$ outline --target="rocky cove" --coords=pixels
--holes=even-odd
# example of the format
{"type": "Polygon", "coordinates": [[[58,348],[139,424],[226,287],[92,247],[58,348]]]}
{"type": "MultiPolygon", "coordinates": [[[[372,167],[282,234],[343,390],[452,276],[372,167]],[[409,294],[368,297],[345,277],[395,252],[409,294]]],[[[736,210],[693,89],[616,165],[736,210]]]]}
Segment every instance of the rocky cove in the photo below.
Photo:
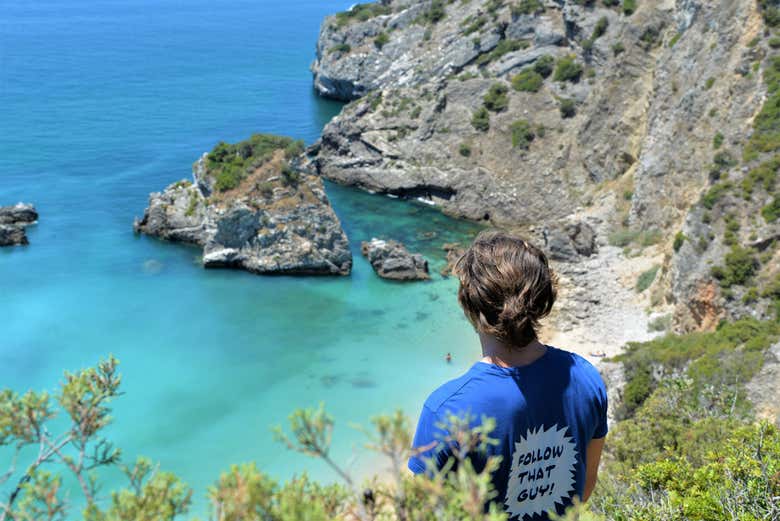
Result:
{"type": "MultiPolygon", "coordinates": [[[[112,353],[121,360],[122,394],[114,403],[106,438],[123,452],[122,465],[148,455],[160,477],[174,474],[193,491],[191,511],[176,517],[208,518],[213,506],[206,493],[221,485],[231,463],[255,462],[258,471],[280,482],[307,472],[313,489],[337,479],[325,464],[282,449],[269,430],[298,408],[316,407],[321,399],[334,419],[332,460],[348,464],[366,436],[348,427],[398,407],[413,420],[433,386],[465,372],[473,359],[476,339],[457,306],[457,280],[439,277],[481,224],[507,226],[531,237],[550,253],[561,280],[560,298],[542,340],[587,355],[621,353],[614,363],[595,356],[610,382],[610,403],[619,405],[606,448],[615,459],[603,475],[594,500],[595,519],[661,519],[672,510],[685,518],[719,521],[727,517],[722,505],[764,505],[780,496],[771,472],[761,485],[761,469],[778,468],[777,430],[747,426],[756,417],[777,418],[778,325],[770,318],[776,305],[775,268],[774,105],[778,15],[757,4],[602,0],[574,2],[421,2],[412,24],[421,29],[421,45],[445,46],[437,31],[466,9],[480,9],[469,36],[486,41],[494,7],[500,24],[519,14],[556,21],[563,8],[594,18],[592,30],[561,43],[566,56],[539,59],[503,77],[493,77],[475,60],[459,78],[485,81],[465,115],[467,138],[454,140],[441,165],[470,160],[491,174],[479,127],[503,154],[513,149],[512,171],[562,139],[557,126],[536,127],[536,112],[523,112],[522,96],[546,96],[561,84],[566,92],[614,75],[614,99],[649,99],[632,84],[628,62],[640,61],[648,89],[672,92],[660,105],[635,107],[653,134],[635,141],[634,160],[671,132],[675,155],[682,151],[689,127],[702,137],[688,148],[701,158],[702,185],[692,206],[662,205],[653,211],[688,216],[667,226],[638,226],[631,207],[655,187],[671,199],[685,174],[686,157],[660,157],[670,169],[638,185],[629,174],[587,185],[593,192],[556,219],[499,223],[500,206],[469,221],[447,219],[446,198],[461,200],[448,186],[419,184],[416,190],[355,189],[315,175],[348,241],[353,263],[349,276],[256,276],[238,263],[275,267],[288,254],[266,257],[256,243],[215,239],[221,216],[239,214],[237,227],[270,236],[282,231],[297,252],[314,233],[290,203],[301,200],[326,214],[306,187],[316,153],[275,141],[270,157],[250,141],[255,132],[294,136],[313,144],[342,105],[314,95],[308,68],[323,19],[343,33],[400,14],[393,2],[359,7],[325,18],[351,2],[191,2],[138,0],[106,3],[73,0],[65,4],[10,3],[4,10],[4,81],[0,204],[34,201],[41,223],[24,228],[32,246],[0,248],[0,307],[5,333],[0,348],[0,378],[13,394],[45,390],[58,410],[56,382],[112,353]],[[381,281],[360,248],[374,239],[399,242],[428,261],[430,281],[407,283],[381,281]],[[152,190],[164,193],[153,197],[147,225],[214,211],[214,218],[163,226],[195,242],[181,245],[131,232],[130,223],[144,211],[152,190]],[[649,9],[694,12],[688,29],[667,25],[654,45],[652,31],[642,40],[649,9]],[[755,119],[731,121],[731,98],[742,88],[755,89],[755,119]],[[202,269],[208,243],[236,269],[202,269]],[[723,59],[722,45],[746,56],[733,70],[728,59],[710,72],[709,58],[723,59]],[[730,28],[717,9],[749,13],[743,29],[730,28]],[[592,77],[585,54],[590,46],[595,62],[606,46],[612,54],[592,77]],[[187,172],[204,151],[208,176],[187,172]],[[370,192],[425,200],[427,204],[393,201],[370,192]],[[626,35],[631,32],[649,49],[645,56],[626,35]],[[648,343],[623,342],[659,335],[648,343]],[[689,119],[672,114],[690,108],[689,119]],[[665,336],[666,330],[697,332],[665,336]]],[[[598,130],[600,120],[580,121],[596,90],[585,101],[551,98],[564,130],[576,128],[575,142],[598,130]]],[[[82,513],[82,492],[65,467],[46,464],[68,508],[67,520],[82,513]]],[[[101,477],[100,510],[113,508],[110,491],[139,498],[128,479],[113,470],[101,477]]],[[[401,32],[385,29],[363,48],[333,44],[346,56],[373,55],[398,43],[401,32]]],[[[344,267],[325,237],[310,249],[313,264],[344,267]]],[[[385,466],[359,457],[355,467],[373,475],[385,466]]],[[[376,85],[351,102],[347,112],[385,89],[376,85]]],[[[494,53],[510,57],[526,44],[508,41],[494,53]]],[[[520,184],[518,196],[507,204],[508,211],[530,204],[520,184]]],[[[23,454],[9,484],[24,476],[27,460],[23,454]]],[[[388,144],[403,142],[405,130],[390,131],[388,144]]],[[[738,516],[762,519],[770,515],[742,509],[738,516]]],[[[378,100],[375,117],[396,110],[378,100]]],[[[26,490],[16,504],[33,505],[26,490]]],[[[294,504],[307,508],[309,495],[294,504]]]]}
{"type": "MultiPolygon", "coordinates": [[[[352,261],[345,235],[325,194],[322,179],[380,194],[423,200],[449,215],[517,231],[546,248],[561,277],[562,299],[548,326],[548,339],[594,357],[616,354],[626,342],[648,340],[663,333],[712,330],[722,319],[770,318],[777,292],[757,288],[778,278],[776,215],[771,209],[777,168],[771,147],[756,144],[756,125],[769,95],[764,77],[780,66],[772,57],[761,7],[747,0],[719,6],[693,1],[642,3],[630,9],[612,2],[546,0],[446,2],[439,0],[396,0],[355,6],[323,20],[312,66],[314,88],[323,96],[349,102],[309,149],[294,150],[289,139],[262,135],[234,145],[221,144],[194,163],[193,182],[178,182],[150,198],[150,206],[134,228],[139,232],[202,246],[205,267],[236,267],[259,273],[349,275],[352,261]],[[259,160],[246,144],[258,139],[279,140],[279,146],[259,160]],[[227,170],[240,173],[231,186],[219,185],[227,170]]],[[[363,252],[379,276],[399,280],[429,279],[426,261],[390,241],[364,242],[363,252]]],[[[462,245],[449,245],[447,259],[454,262],[462,245]]]]}
{"type": "MultiPolygon", "coordinates": [[[[587,321],[586,329],[599,329],[591,320],[606,303],[585,295],[581,288],[615,284],[615,273],[622,273],[620,285],[632,308],[651,310],[632,314],[631,328],[645,336],[652,321],[657,331],[709,330],[721,320],[746,316],[769,317],[772,297],[754,289],[777,276],[776,218],[771,209],[777,166],[757,124],[768,96],[766,78],[776,66],[761,5],[745,0],[719,5],[694,0],[632,3],[564,0],[478,1],[394,0],[356,6],[323,21],[312,68],[315,88],[323,95],[350,102],[325,128],[321,139],[308,150],[306,166],[313,174],[373,192],[427,199],[448,214],[520,231],[551,250],[573,288],[567,308],[580,310],[574,322],[587,321]],[[752,267],[740,283],[730,284],[724,271],[743,261],[752,267]],[[603,266],[603,275],[580,269],[585,261],[603,266]],[[748,188],[734,198],[728,189],[741,184],[748,188]]],[[[604,337],[604,345],[622,344],[626,337],[604,337]]]]}

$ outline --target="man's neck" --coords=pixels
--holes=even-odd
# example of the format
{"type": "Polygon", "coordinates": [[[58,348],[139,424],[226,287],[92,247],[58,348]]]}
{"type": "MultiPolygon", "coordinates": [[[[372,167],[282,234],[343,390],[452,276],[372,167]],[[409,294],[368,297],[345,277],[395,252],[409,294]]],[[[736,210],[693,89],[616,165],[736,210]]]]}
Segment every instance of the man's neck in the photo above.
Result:
{"type": "Polygon", "coordinates": [[[538,340],[534,340],[525,346],[519,347],[507,345],[495,337],[481,333],[479,335],[482,346],[482,351],[483,357],[481,361],[503,367],[512,367],[529,365],[540,358],[546,353],[547,347],[539,342],[538,340]]]}

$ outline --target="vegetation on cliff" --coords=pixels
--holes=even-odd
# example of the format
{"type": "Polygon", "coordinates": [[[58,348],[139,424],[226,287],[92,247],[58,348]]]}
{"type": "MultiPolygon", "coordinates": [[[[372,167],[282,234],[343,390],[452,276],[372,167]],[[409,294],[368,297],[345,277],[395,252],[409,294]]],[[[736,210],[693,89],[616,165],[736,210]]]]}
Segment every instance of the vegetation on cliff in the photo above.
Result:
{"type": "Polygon", "coordinates": [[[304,142],[287,137],[268,134],[255,134],[248,139],[234,144],[219,142],[207,156],[207,166],[209,173],[215,177],[215,190],[220,191],[226,191],[237,187],[246,176],[269,161],[277,150],[283,150],[286,160],[294,158],[303,152],[304,142]]]}

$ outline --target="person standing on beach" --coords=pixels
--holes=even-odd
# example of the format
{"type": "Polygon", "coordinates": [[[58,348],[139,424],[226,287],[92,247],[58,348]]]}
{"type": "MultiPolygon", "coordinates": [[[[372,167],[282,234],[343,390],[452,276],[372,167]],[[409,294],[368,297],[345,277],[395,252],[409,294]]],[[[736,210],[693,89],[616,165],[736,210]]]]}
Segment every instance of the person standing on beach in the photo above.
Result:
{"type": "Polygon", "coordinates": [[[446,420],[452,415],[469,417],[474,427],[484,417],[495,418],[497,427],[489,436],[498,442],[489,447],[487,455],[471,457],[477,471],[484,467],[484,456],[502,456],[500,468],[491,476],[497,495],[493,501],[502,505],[512,521],[545,521],[551,511],[561,514],[576,500],[586,501],[594,490],[607,427],[607,396],[604,384],[597,370],[582,356],[540,343],[537,334],[540,320],[551,312],[556,296],[556,279],[543,252],[524,240],[503,232],[481,232],[453,269],[460,281],[458,300],[465,314],[478,333],[483,356],[463,375],[442,385],[429,396],[422,409],[413,444],[419,453],[409,459],[408,466],[416,474],[443,467],[452,456],[451,447],[442,441],[446,435],[446,420]]]}

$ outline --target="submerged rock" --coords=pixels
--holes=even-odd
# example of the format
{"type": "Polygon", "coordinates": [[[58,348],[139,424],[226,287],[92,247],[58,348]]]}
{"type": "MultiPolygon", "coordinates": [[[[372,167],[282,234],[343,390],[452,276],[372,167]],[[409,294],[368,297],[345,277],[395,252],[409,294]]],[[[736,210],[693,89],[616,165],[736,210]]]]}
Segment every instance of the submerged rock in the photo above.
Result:
{"type": "Polygon", "coordinates": [[[29,244],[25,231],[26,227],[36,222],[38,218],[38,214],[33,205],[24,203],[19,203],[13,206],[0,207],[0,246],[4,246],[25,245],[29,244]]]}
{"type": "Polygon", "coordinates": [[[456,263],[461,257],[465,253],[466,249],[459,243],[445,243],[442,248],[446,253],[446,264],[440,271],[441,275],[448,276],[452,274],[456,263]]]}
{"type": "Polygon", "coordinates": [[[410,253],[403,244],[396,241],[373,238],[369,242],[363,242],[361,246],[362,254],[368,259],[376,273],[382,278],[405,281],[412,280],[426,280],[430,278],[427,261],[419,254],[410,253]]]}
{"type": "Polygon", "coordinates": [[[143,217],[134,222],[134,231],[173,241],[196,244],[203,248],[203,266],[211,268],[237,268],[260,274],[302,274],[347,275],[351,272],[352,259],[347,239],[325,193],[321,178],[299,172],[293,161],[303,146],[287,138],[257,134],[249,140],[233,145],[221,143],[209,154],[200,158],[193,167],[194,182],[180,181],[169,186],[162,193],[153,193],[143,217]]]}

